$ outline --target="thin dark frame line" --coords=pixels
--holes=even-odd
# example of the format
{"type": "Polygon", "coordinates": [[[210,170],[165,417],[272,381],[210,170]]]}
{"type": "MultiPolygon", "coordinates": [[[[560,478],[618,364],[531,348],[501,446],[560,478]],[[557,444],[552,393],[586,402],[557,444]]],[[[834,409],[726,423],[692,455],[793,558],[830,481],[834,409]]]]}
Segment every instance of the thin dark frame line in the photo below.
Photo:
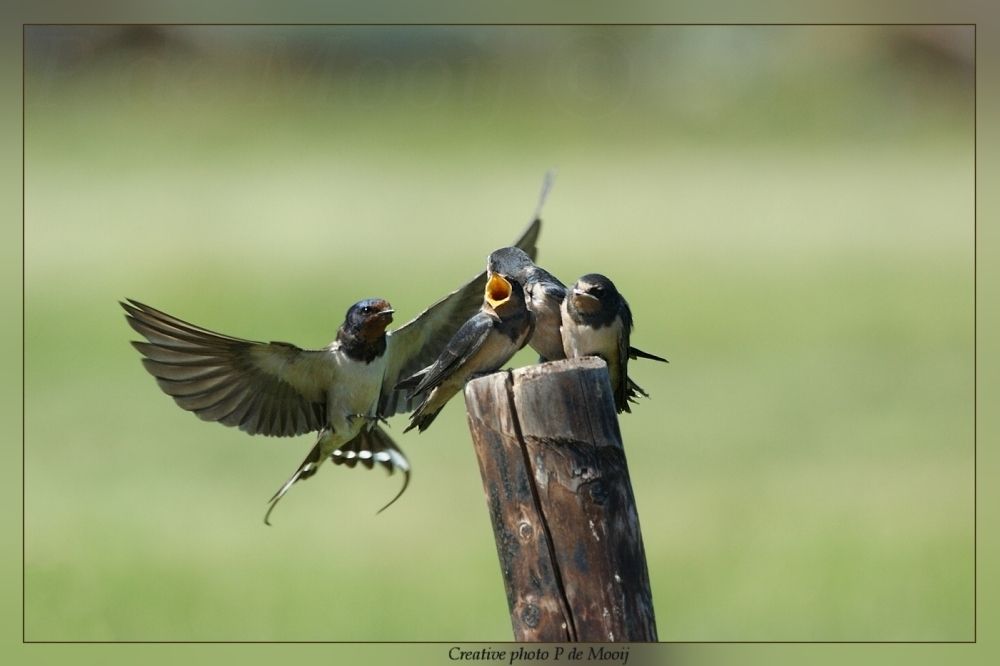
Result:
{"type": "MultiPolygon", "coordinates": [[[[22,144],[21,209],[21,335],[21,379],[22,477],[21,500],[22,564],[21,578],[22,644],[360,644],[455,644],[463,641],[328,641],[208,640],[204,641],[134,640],[28,640],[26,636],[26,360],[27,345],[26,324],[26,75],[27,27],[110,27],[132,26],[215,27],[233,26],[256,27],[281,26],[316,27],[581,27],[594,26],[627,27],[687,26],[696,27],[757,27],[780,26],[796,27],[905,26],[947,26],[972,28],[973,124],[973,404],[973,636],[971,641],[898,640],[830,641],[659,641],[650,644],[680,645],[709,644],[739,645],[744,644],[808,644],[829,645],[852,644],[977,644],[978,638],[978,263],[978,22],[824,23],[775,22],[771,23],[451,23],[201,23],[109,22],[87,23],[26,23],[21,23],[21,140],[22,144]]],[[[489,644],[520,644],[513,641],[488,641],[489,644]]],[[[488,643],[484,641],[474,641],[469,644],[488,643]]]]}
{"type": "Polygon", "coordinates": [[[389,22],[383,23],[361,22],[305,23],[298,22],[286,23],[225,22],[198,23],[182,22],[116,22],[60,23],[23,23],[22,26],[74,27],[125,26],[148,26],[217,27],[236,26],[259,27],[412,27],[617,27],[678,26],[705,27],[713,26],[722,27],[786,26],[793,27],[851,27],[870,26],[874,27],[889,26],[977,26],[975,22],[889,22],[885,23],[851,22],[826,23],[794,22],[732,23],[721,22],[659,23],[623,22],[616,23],[594,22],[533,22],[523,23],[509,22],[487,23],[465,22],[423,22],[409,23],[389,22]]]}
{"type": "Polygon", "coordinates": [[[21,490],[22,569],[21,574],[22,642],[26,642],[26,469],[26,349],[27,345],[26,324],[26,126],[26,28],[22,26],[21,34],[22,40],[21,48],[22,56],[21,79],[21,139],[22,143],[21,206],[21,294],[22,298],[21,313],[21,385],[22,389],[21,406],[22,449],[21,470],[22,479],[21,490]]]}
{"type": "MultiPolygon", "coordinates": [[[[452,641],[434,640],[412,641],[399,641],[395,640],[379,641],[345,640],[341,641],[325,640],[283,640],[279,641],[259,640],[69,640],[62,641],[49,640],[24,641],[28,644],[50,644],[54,645],[71,644],[161,644],[169,645],[182,644],[312,644],[335,645],[339,644],[362,645],[376,644],[399,645],[505,645],[523,646],[527,643],[509,640],[497,641],[468,641],[460,640],[452,641]]],[[[972,640],[914,640],[910,641],[896,640],[877,641],[873,640],[818,641],[796,640],[747,640],[727,641],[689,640],[685,641],[626,642],[581,641],[576,643],[583,645],[647,645],[651,646],[664,645],[768,645],[772,644],[789,645],[968,645],[977,643],[972,640]]],[[[565,645],[574,641],[532,641],[529,645],[565,645]]]]}
{"type": "Polygon", "coordinates": [[[977,642],[978,632],[978,458],[978,292],[977,288],[978,276],[977,256],[978,250],[978,129],[978,70],[977,25],[973,25],[973,172],[973,327],[973,452],[974,456],[973,477],[973,628],[973,642],[977,642]]]}

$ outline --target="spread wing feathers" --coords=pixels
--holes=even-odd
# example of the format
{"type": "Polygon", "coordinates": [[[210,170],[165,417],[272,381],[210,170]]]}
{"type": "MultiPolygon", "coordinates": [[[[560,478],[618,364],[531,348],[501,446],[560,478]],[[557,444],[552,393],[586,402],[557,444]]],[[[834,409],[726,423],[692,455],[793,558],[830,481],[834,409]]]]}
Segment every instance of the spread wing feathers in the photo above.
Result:
{"type": "MultiPolygon", "coordinates": [[[[541,218],[536,215],[521,233],[513,245],[524,251],[533,261],[536,259],[538,251],[537,246],[541,225],[541,218]]],[[[483,287],[485,290],[485,272],[478,277],[483,279],[483,287]]]]}
{"type": "Polygon", "coordinates": [[[327,390],[333,379],[333,364],[328,351],[307,351],[283,342],[260,343],[227,336],[190,324],[134,300],[121,303],[129,325],[149,342],[131,342],[144,357],[142,361],[147,371],[155,377],[160,388],[185,410],[192,411],[202,419],[237,427],[248,433],[272,436],[292,436],[322,429],[326,423],[327,390]]]}
{"type": "MultiPolygon", "coordinates": [[[[394,388],[399,381],[410,376],[435,361],[447,343],[463,324],[477,312],[482,305],[487,275],[483,271],[466,284],[434,304],[419,315],[388,335],[387,365],[379,407],[379,414],[384,417],[411,411],[423,396],[394,388]]],[[[533,259],[537,256],[537,241],[542,221],[536,217],[514,244],[524,251],[533,259]]]]}
{"type": "Polygon", "coordinates": [[[434,389],[470,359],[484,344],[492,329],[492,318],[485,313],[480,312],[464,324],[454,337],[450,339],[438,358],[433,364],[401,382],[396,388],[406,389],[411,388],[414,395],[422,395],[434,389]]]}
{"type": "MultiPolygon", "coordinates": [[[[555,169],[551,169],[544,174],[542,187],[533,217],[535,221],[540,220],[541,212],[554,183],[556,173],[555,169]]],[[[533,261],[536,255],[531,252],[527,252],[526,248],[521,247],[531,256],[533,261]]]]}
{"type": "Polygon", "coordinates": [[[332,452],[331,459],[335,464],[355,467],[359,462],[370,470],[377,463],[384,467],[390,475],[398,469],[403,475],[402,487],[392,500],[380,509],[378,514],[393,504],[406,490],[410,477],[410,464],[406,457],[385,431],[381,427],[377,426],[369,430],[364,430],[351,441],[332,452]]]}

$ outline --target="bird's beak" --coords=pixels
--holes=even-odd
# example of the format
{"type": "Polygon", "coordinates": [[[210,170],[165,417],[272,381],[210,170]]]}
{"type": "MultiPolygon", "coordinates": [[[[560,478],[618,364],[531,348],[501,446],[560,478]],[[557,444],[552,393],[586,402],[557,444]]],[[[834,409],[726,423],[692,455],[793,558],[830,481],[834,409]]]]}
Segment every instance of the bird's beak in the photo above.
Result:
{"type": "Polygon", "coordinates": [[[595,313],[600,311],[602,306],[600,299],[592,294],[575,286],[572,291],[572,302],[575,308],[580,311],[586,313],[595,313]]]}
{"type": "Polygon", "coordinates": [[[485,300],[491,307],[495,308],[505,303],[510,299],[512,292],[511,284],[499,274],[493,273],[488,280],[485,291],[485,300]]]}
{"type": "Polygon", "coordinates": [[[378,317],[386,319],[387,323],[393,322],[393,316],[394,310],[390,308],[386,309],[382,310],[377,314],[378,317]]]}

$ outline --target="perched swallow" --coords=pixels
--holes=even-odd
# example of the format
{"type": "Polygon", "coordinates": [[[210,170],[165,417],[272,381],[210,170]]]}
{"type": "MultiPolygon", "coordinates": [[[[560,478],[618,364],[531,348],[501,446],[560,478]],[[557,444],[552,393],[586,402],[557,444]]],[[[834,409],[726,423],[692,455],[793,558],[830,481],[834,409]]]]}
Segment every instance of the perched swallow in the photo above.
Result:
{"type": "MultiPolygon", "coordinates": [[[[518,247],[508,247],[494,251],[487,260],[487,272],[498,272],[512,276],[524,285],[527,295],[527,306],[535,318],[535,327],[529,345],[540,355],[539,363],[567,358],[564,348],[562,328],[563,324],[562,308],[567,292],[566,286],[549,272],[534,264],[533,259],[518,247]]],[[[663,358],[631,346],[628,349],[628,357],[632,359],[642,358],[666,362],[663,358]]]]}
{"type": "Polygon", "coordinates": [[[566,357],[573,358],[592,355],[601,357],[607,362],[617,412],[630,412],[629,401],[634,401],[638,395],[649,396],[644,390],[627,376],[628,361],[639,357],[666,362],[664,358],[638,350],[629,345],[633,322],[631,310],[610,279],[600,274],[588,274],[581,277],[567,294],[561,306],[562,340],[566,357]]]}
{"type": "Polygon", "coordinates": [[[517,247],[507,247],[495,251],[488,256],[487,269],[489,273],[508,275],[523,286],[526,293],[526,305],[534,317],[535,325],[529,344],[540,356],[539,361],[543,362],[565,358],[560,332],[561,320],[560,307],[566,293],[566,288],[560,281],[543,269],[535,265],[529,256],[517,247]]]}
{"type": "Polygon", "coordinates": [[[422,432],[428,427],[447,402],[472,378],[496,371],[527,343],[533,329],[533,318],[525,303],[525,293],[520,283],[493,272],[488,280],[481,309],[463,325],[449,342],[435,362],[400,382],[396,388],[412,388],[415,394],[427,395],[410,416],[411,422],[404,432],[416,427],[422,432]]]}
{"type": "MultiPolygon", "coordinates": [[[[566,286],[547,271],[534,264],[533,258],[518,247],[505,247],[492,252],[487,259],[487,272],[510,276],[524,287],[527,298],[526,303],[535,320],[535,327],[529,344],[540,356],[539,361],[543,362],[565,358],[560,332],[561,318],[560,307],[566,292],[566,286]]],[[[550,170],[546,175],[534,216],[534,220],[540,220],[541,209],[552,186],[554,175],[550,170]]]]}
{"type": "MultiPolygon", "coordinates": [[[[188,323],[133,300],[121,303],[130,326],[147,340],[131,343],[143,355],[142,364],[179,406],[203,418],[264,436],[292,436],[319,431],[317,442],[300,466],[271,499],[265,522],[280,499],[297,481],[311,477],[327,458],[353,468],[359,461],[369,469],[379,462],[390,474],[397,469],[405,475],[402,489],[384,509],[401,496],[409,481],[410,463],[377,422],[397,413],[407,412],[424,394],[394,388],[396,384],[439,356],[452,336],[479,308],[487,280],[483,272],[397,330],[386,332],[394,311],[385,299],[365,299],[350,307],[334,341],[322,349],[305,350],[287,342],[256,342],[224,335],[188,323]]],[[[516,244],[534,255],[540,225],[536,220],[525,231],[516,244]]]]}

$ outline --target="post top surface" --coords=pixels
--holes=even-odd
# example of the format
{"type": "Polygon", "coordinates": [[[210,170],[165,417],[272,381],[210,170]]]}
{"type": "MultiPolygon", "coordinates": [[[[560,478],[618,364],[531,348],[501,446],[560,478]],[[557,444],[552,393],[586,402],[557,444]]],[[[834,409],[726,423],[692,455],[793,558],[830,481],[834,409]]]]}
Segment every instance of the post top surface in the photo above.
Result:
{"type": "MultiPolygon", "coordinates": [[[[542,375],[551,375],[582,370],[599,370],[606,367],[605,361],[597,357],[585,357],[581,358],[560,360],[526,366],[511,370],[512,377],[515,382],[533,378],[542,375]]],[[[507,370],[501,370],[496,373],[475,379],[469,382],[470,385],[488,381],[497,374],[504,374],[507,370]]]]}

